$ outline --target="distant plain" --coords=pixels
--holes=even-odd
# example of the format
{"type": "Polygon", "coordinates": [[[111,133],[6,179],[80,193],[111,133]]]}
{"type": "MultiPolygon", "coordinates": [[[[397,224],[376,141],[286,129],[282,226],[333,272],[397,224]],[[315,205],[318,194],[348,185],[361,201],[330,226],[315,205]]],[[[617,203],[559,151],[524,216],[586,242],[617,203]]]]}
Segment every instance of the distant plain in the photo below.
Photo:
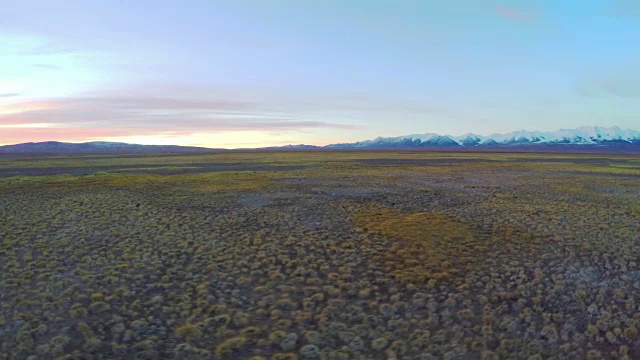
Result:
{"type": "Polygon", "coordinates": [[[48,156],[5,156],[0,159],[0,359],[116,358],[241,359],[576,359],[640,358],[640,305],[635,297],[640,289],[640,155],[436,152],[416,151],[265,151],[183,154],[48,156]]]}

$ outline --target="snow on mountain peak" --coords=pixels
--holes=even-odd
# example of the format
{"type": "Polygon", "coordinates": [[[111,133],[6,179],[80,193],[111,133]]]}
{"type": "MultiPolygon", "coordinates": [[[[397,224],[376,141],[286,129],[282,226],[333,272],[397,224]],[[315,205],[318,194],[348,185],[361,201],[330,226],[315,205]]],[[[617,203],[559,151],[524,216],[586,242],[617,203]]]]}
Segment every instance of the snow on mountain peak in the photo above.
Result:
{"type": "Polygon", "coordinates": [[[585,126],[572,129],[562,129],[555,131],[535,131],[519,130],[508,133],[496,134],[485,136],[469,133],[457,136],[442,135],[434,133],[416,134],[394,137],[379,137],[373,140],[364,141],[353,144],[338,144],[339,147],[412,147],[427,146],[468,146],[501,145],[536,144],[589,144],[596,145],[613,142],[640,144],[640,131],[628,129],[622,129],[616,126],[610,127],[585,126]]]}

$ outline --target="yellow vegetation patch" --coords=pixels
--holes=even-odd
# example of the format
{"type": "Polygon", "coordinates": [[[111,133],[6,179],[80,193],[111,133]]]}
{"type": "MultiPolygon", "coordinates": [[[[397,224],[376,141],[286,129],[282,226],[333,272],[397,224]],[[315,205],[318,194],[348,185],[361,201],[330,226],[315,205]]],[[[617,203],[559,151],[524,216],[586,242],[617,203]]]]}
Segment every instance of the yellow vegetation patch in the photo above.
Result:
{"type": "Polygon", "coordinates": [[[450,280],[461,270],[471,265],[474,259],[474,255],[482,246],[474,240],[474,231],[464,224],[447,215],[439,213],[397,213],[384,209],[383,210],[359,212],[355,217],[357,225],[367,232],[387,238],[393,242],[390,248],[380,249],[380,254],[375,259],[391,271],[397,281],[404,283],[423,284],[431,281],[450,280]]]}
{"type": "Polygon", "coordinates": [[[192,174],[163,175],[157,174],[122,174],[101,172],[86,176],[76,176],[64,175],[43,177],[10,178],[0,179],[0,188],[43,186],[49,190],[62,189],[67,189],[71,187],[88,188],[116,188],[167,186],[190,190],[219,191],[242,190],[258,190],[274,185],[277,178],[284,177],[284,173],[272,172],[219,172],[192,174]]]}
{"type": "Polygon", "coordinates": [[[587,194],[592,192],[592,190],[584,186],[576,184],[554,184],[556,185],[552,185],[552,189],[559,191],[560,191],[579,194],[587,194]]]}
{"type": "Polygon", "coordinates": [[[199,337],[201,335],[201,331],[198,326],[197,324],[192,324],[188,323],[178,327],[175,330],[175,335],[180,338],[192,339],[195,338],[199,337]]]}
{"type": "Polygon", "coordinates": [[[237,172],[233,173],[209,173],[199,178],[194,179],[193,184],[193,189],[198,190],[210,191],[241,190],[260,190],[272,186],[276,184],[275,180],[284,176],[284,173],[268,172],[237,172]]]}
{"type": "Polygon", "coordinates": [[[157,166],[155,167],[137,167],[121,168],[113,170],[114,171],[126,171],[124,172],[133,171],[149,171],[166,170],[170,171],[171,170],[176,171],[183,170],[198,169],[198,167],[196,166],[157,166]]]}

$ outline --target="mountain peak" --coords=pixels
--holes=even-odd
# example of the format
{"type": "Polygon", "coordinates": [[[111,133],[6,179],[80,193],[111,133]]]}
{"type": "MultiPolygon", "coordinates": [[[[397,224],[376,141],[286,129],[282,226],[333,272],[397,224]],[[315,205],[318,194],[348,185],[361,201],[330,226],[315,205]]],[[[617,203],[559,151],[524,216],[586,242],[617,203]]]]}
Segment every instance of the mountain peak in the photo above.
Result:
{"type": "MultiPolygon", "coordinates": [[[[492,134],[487,136],[477,135],[469,132],[459,136],[442,135],[434,133],[417,134],[395,137],[378,137],[372,140],[358,142],[360,148],[392,148],[415,147],[450,146],[481,147],[486,146],[551,145],[598,145],[603,146],[613,142],[620,144],[640,144],[640,131],[628,129],[624,130],[617,126],[610,127],[588,126],[584,126],[573,129],[562,129],[555,131],[535,131],[519,130],[508,133],[492,134]]],[[[335,144],[327,147],[350,148],[352,144],[335,144]]]]}

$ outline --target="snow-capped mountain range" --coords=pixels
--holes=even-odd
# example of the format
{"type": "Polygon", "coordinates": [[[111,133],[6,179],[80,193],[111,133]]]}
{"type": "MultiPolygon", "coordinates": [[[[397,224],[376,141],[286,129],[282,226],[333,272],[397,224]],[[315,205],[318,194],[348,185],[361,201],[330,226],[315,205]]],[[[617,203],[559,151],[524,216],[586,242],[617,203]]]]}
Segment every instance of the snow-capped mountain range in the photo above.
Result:
{"type": "MultiPolygon", "coordinates": [[[[473,149],[493,151],[519,151],[574,151],[626,153],[640,154],[640,131],[627,129],[591,126],[572,129],[563,129],[551,132],[521,130],[503,134],[494,134],[486,136],[469,133],[458,136],[442,135],[433,133],[417,134],[394,137],[379,137],[374,139],[352,143],[343,143],[320,146],[301,144],[261,148],[257,150],[292,150],[373,149],[448,148],[473,149]]],[[[67,143],[51,141],[0,146],[0,155],[9,154],[53,154],[148,153],[194,153],[227,150],[210,148],[169,145],[144,145],[110,142],[67,143]]],[[[241,150],[256,150],[250,148],[241,150]]]]}
{"type": "Polygon", "coordinates": [[[433,133],[417,134],[395,137],[379,137],[374,139],[352,143],[327,145],[326,148],[399,148],[422,147],[463,146],[467,147],[496,146],[537,145],[535,144],[546,145],[560,144],[571,145],[640,145],[640,131],[629,129],[625,130],[618,127],[610,127],[587,126],[574,129],[564,129],[550,132],[521,130],[503,134],[494,134],[486,136],[469,133],[458,136],[442,135],[433,133]]]}

